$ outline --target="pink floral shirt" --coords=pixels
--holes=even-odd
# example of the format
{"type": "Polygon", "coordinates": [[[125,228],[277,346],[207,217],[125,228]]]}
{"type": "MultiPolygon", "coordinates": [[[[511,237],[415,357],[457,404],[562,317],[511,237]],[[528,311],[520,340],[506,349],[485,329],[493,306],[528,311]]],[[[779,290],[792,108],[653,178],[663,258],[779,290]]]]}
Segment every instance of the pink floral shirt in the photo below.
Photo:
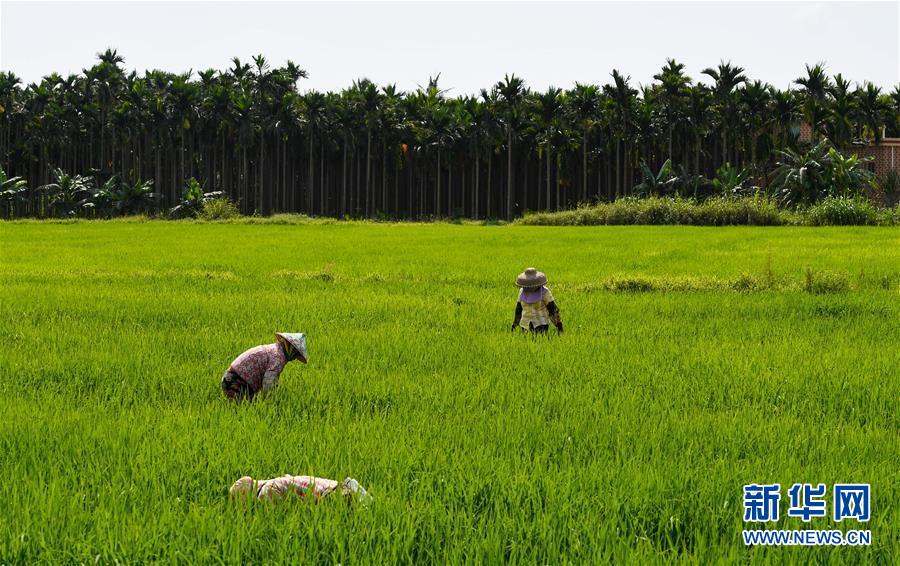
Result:
{"type": "Polygon", "coordinates": [[[294,476],[287,475],[277,478],[258,481],[258,500],[272,502],[283,500],[287,496],[292,494],[304,499],[311,487],[316,500],[334,491],[338,485],[337,481],[329,479],[306,476],[294,476]]]}
{"type": "Polygon", "coordinates": [[[264,378],[268,375],[273,376],[276,382],[287,361],[280,343],[261,345],[247,350],[232,362],[229,369],[243,378],[254,392],[262,391],[264,378]]]}

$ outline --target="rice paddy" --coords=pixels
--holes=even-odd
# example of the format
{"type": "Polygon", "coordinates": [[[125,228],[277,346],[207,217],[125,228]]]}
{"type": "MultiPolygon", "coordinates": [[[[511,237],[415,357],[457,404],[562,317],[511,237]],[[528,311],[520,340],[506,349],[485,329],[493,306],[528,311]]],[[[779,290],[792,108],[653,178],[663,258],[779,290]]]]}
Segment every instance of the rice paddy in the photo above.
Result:
{"type": "Polygon", "coordinates": [[[900,554],[900,236],[894,228],[551,227],[360,223],[220,224],[112,221],[72,223],[0,223],[0,559],[0,563],[163,562],[208,563],[559,563],[761,562],[893,563],[900,554]],[[864,525],[816,518],[809,524],[783,516],[777,528],[870,528],[872,546],[832,548],[745,548],[741,539],[744,483],[872,483],[872,520],[864,525]],[[309,336],[309,365],[288,364],[276,392],[264,401],[236,406],[225,401],[218,382],[231,360],[246,348],[273,341],[274,331],[303,331],[309,336]],[[227,487],[242,474],[265,479],[286,473],[357,478],[376,499],[369,507],[349,507],[338,499],[246,508],[228,502],[227,487]],[[515,275],[531,264],[547,272],[567,333],[540,339],[509,332],[516,300],[515,275]]]}

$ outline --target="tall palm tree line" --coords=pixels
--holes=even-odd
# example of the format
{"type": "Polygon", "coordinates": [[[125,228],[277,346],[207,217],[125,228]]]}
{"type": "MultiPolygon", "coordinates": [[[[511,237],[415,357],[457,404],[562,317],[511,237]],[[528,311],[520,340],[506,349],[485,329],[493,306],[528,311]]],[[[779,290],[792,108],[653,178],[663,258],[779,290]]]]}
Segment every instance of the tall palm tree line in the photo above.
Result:
{"type": "MultiPolygon", "coordinates": [[[[531,90],[521,78],[510,74],[476,96],[449,96],[436,77],[410,93],[359,78],[341,92],[302,91],[301,86],[308,73],[292,62],[274,69],[262,55],[247,63],[234,58],[229,69],[177,74],[153,69],[142,74],[126,71],[122,55],[107,49],[92,67],[66,77],[54,73],[26,86],[11,72],[0,73],[0,166],[9,177],[20,176],[32,187],[49,184],[52,170],[94,176],[98,185],[115,175],[132,180],[154,180],[159,209],[177,204],[187,180],[196,177],[208,191],[222,191],[246,213],[300,212],[317,215],[408,218],[447,216],[512,218],[526,210],[558,209],[593,200],[609,200],[633,194],[642,162],[655,170],[668,159],[690,174],[711,177],[725,164],[751,169],[762,178],[774,166],[775,150],[798,146],[797,126],[802,120],[812,125],[814,141],[826,137],[841,147],[900,135],[900,86],[888,93],[870,83],[852,85],[842,75],[828,76],[823,64],[808,66],[793,88],[784,91],[748,77],[744,69],[726,61],[703,71],[711,86],[692,80],[679,62],[669,58],[650,85],[638,85],[616,69],[604,85],[576,84],[570,89],[531,90]]],[[[46,195],[31,193],[26,213],[38,215],[47,210],[46,195]]]]}

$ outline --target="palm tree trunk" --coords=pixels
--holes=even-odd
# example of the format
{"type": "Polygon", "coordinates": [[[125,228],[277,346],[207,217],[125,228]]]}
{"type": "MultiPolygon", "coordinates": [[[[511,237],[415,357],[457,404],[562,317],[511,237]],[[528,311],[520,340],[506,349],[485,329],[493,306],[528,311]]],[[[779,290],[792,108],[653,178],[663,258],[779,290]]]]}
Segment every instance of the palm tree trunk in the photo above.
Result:
{"type": "Polygon", "coordinates": [[[751,136],[751,164],[756,164],[757,158],[757,134],[753,133],[751,136]]]}
{"type": "Polygon", "coordinates": [[[452,216],[454,211],[453,210],[453,155],[451,151],[448,157],[448,176],[447,195],[448,203],[447,212],[448,216],[452,216]]]}
{"type": "Polygon", "coordinates": [[[305,212],[310,215],[313,213],[314,174],[314,155],[313,134],[313,130],[311,126],[308,138],[308,149],[309,153],[308,158],[308,176],[306,196],[306,208],[305,212]]]}
{"type": "Polygon", "coordinates": [[[282,188],[282,206],[281,204],[282,211],[288,210],[290,206],[288,195],[287,184],[287,149],[288,143],[282,139],[282,178],[281,182],[282,188]]]}
{"type": "Polygon", "coordinates": [[[355,150],[355,180],[352,195],[352,202],[351,207],[355,212],[360,210],[362,206],[364,209],[364,203],[361,204],[361,200],[363,196],[361,188],[362,179],[360,157],[359,152],[355,150]]]}
{"type": "Polygon", "coordinates": [[[409,154],[407,158],[407,193],[406,214],[407,218],[412,218],[414,215],[415,189],[415,169],[412,154],[409,154]]]}
{"type": "Polygon", "coordinates": [[[371,199],[371,184],[370,180],[371,174],[371,143],[372,135],[370,127],[367,131],[367,153],[366,157],[365,202],[365,213],[367,217],[370,217],[372,212],[371,199]]]}
{"type": "Polygon", "coordinates": [[[491,203],[492,197],[492,165],[493,159],[491,154],[489,152],[488,159],[488,172],[487,179],[486,196],[486,217],[489,218],[491,217],[492,209],[491,203]]]}
{"type": "Polygon", "coordinates": [[[348,141],[345,136],[343,147],[342,174],[342,188],[341,197],[340,218],[344,218],[346,214],[347,194],[347,161],[348,141]]]}
{"type": "Polygon", "coordinates": [[[617,139],[616,144],[616,162],[615,167],[616,181],[616,185],[615,198],[616,200],[620,197],[621,193],[622,174],[621,167],[621,139],[617,139]]]}
{"type": "MultiPolygon", "coordinates": [[[[161,183],[163,178],[161,157],[160,153],[159,148],[156,148],[155,155],[155,162],[156,168],[155,179],[157,183],[161,183]]],[[[161,206],[162,198],[162,190],[161,186],[156,188],[157,196],[157,203],[158,207],[161,206]]]]}
{"type": "Polygon", "coordinates": [[[420,218],[425,217],[426,201],[426,189],[425,187],[427,174],[423,173],[419,179],[419,209],[418,214],[420,218]]]}
{"type": "Polygon", "coordinates": [[[475,219],[479,219],[479,168],[480,160],[477,154],[475,155],[474,172],[474,179],[473,202],[473,215],[475,219]]]}
{"type": "Polygon", "coordinates": [[[268,212],[263,193],[264,169],[264,134],[262,130],[260,132],[260,150],[259,155],[260,155],[258,167],[259,173],[259,178],[257,190],[257,199],[256,208],[264,215],[268,215],[268,212]]]}
{"type": "Polygon", "coordinates": [[[700,157],[701,141],[698,135],[695,145],[694,160],[694,174],[697,175],[701,174],[700,169],[700,157]]]}
{"type": "Polygon", "coordinates": [[[671,160],[673,156],[673,130],[671,124],[671,120],[668,130],[668,159],[671,160]]]}
{"type": "Polygon", "coordinates": [[[507,220],[512,220],[513,216],[513,181],[514,177],[512,160],[512,131],[510,127],[507,127],[507,142],[508,146],[507,173],[507,183],[506,216],[507,220]]]}
{"type": "Polygon", "coordinates": [[[394,194],[394,202],[393,213],[397,219],[400,217],[399,206],[399,178],[400,174],[399,171],[399,167],[396,157],[393,161],[393,173],[394,187],[393,186],[394,194]]]}
{"type": "Polygon", "coordinates": [[[613,185],[612,178],[612,156],[608,145],[604,150],[604,158],[605,180],[606,192],[605,196],[607,201],[612,201],[612,190],[613,185]]]}
{"type": "Polygon", "coordinates": [[[173,157],[171,164],[171,176],[170,199],[170,204],[175,204],[177,201],[177,196],[176,192],[177,182],[176,180],[177,176],[177,160],[173,157]]]}
{"type": "Polygon", "coordinates": [[[549,210],[551,207],[551,172],[552,168],[551,159],[551,150],[548,143],[546,150],[546,191],[545,210],[549,210]]]}
{"type": "Polygon", "coordinates": [[[241,198],[245,212],[250,210],[249,207],[249,200],[248,195],[249,191],[248,166],[247,150],[246,146],[242,146],[242,191],[241,198]]]}
{"type": "Polygon", "coordinates": [[[721,164],[722,165],[729,162],[728,154],[727,135],[727,130],[724,126],[722,132],[723,154],[723,160],[721,164]]]}
{"type": "Polygon", "coordinates": [[[459,174],[460,182],[460,208],[462,216],[466,217],[470,216],[470,210],[468,210],[467,203],[466,183],[467,175],[465,155],[460,161],[459,174]]]}
{"type": "Polygon", "coordinates": [[[382,148],[381,162],[382,164],[382,191],[381,208],[386,214],[388,210],[387,200],[388,202],[387,177],[387,162],[386,155],[387,151],[386,144],[383,143],[382,148]]]}
{"type": "Polygon", "coordinates": [[[560,172],[561,156],[559,151],[556,155],[556,166],[555,177],[556,185],[555,189],[556,197],[556,209],[557,211],[561,209],[560,177],[560,172]]]}
{"type": "Polygon", "coordinates": [[[624,166],[625,172],[625,185],[624,190],[629,196],[633,194],[633,168],[632,161],[633,149],[630,143],[626,143],[625,150],[625,162],[624,166]]]}
{"type": "Polygon", "coordinates": [[[587,201],[587,179],[588,175],[587,166],[587,128],[583,128],[582,147],[582,180],[581,201],[587,201]]]}
{"type": "Polygon", "coordinates": [[[225,157],[225,137],[223,132],[221,139],[221,167],[222,169],[221,182],[218,188],[223,191],[230,191],[232,199],[234,197],[233,188],[225,185],[225,176],[224,174],[226,162],[225,157]]]}
{"type": "Polygon", "coordinates": [[[105,154],[106,123],[106,114],[105,103],[104,108],[101,114],[101,123],[100,146],[100,167],[101,175],[106,171],[105,154]]]}
{"type": "Polygon", "coordinates": [[[521,201],[518,208],[523,210],[528,208],[528,197],[529,193],[528,189],[529,171],[529,160],[526,158],[521,160],[523,164],[522,187],[521,192],[517,191],[517,197],[521,197],[521,201]]]}
{"type": "MultiPolygon", "coordinates": [[[[297,176],[295,166],[296,166],[294,158],[289,160],[290,194],[290,210],[293,212],[299,212],[296,185],[296,178],[297,176]]],[[[297,143],[295,142],[291,146],[289,155],[294,156],[297,143]]]]}
{"type": "Polygon", "coordinates": [[[325,175],[326,171],[325,166],[325,147],[324,140],[320,140],[320,214],[324,216],[326,214],[327,208],[325,184],[325,175]]]}
{"type": "Polygon", "coordinates": [[[441,148],[438,146],[437,155],[436,182],[435,204],[434,202],[435,212],[435,216],[439,218],[441,215],[441,148]]]}

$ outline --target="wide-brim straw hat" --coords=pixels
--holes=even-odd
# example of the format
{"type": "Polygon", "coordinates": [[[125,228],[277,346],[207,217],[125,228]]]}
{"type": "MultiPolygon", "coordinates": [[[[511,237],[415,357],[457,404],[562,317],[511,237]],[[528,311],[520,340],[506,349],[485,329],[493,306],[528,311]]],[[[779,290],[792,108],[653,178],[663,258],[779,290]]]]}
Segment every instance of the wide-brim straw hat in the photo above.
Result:
{"type": "Polygon", "coordinates": [[[231,498],[244,498],[249,497],[256,487],[256,482],[249,476],[244,476],[239,479],[230,487],[229,491],[231,498]]]}
{"type": "Polygon", "coordinates": [[[283,340],[290,344],[297,352],[300,360],[304,363],[307,363],[307,355],[306,338],[304,333],[286,333],[280,332],[275,334],[278,338],[283,340]]]}
{"type": "Polygon", "coordinates": [[[547,276],[533,267],[529,267],[522,273],[518,275],[516,285],[523,288],[534,287],[538,287],[547,284],[547,276]]]}

